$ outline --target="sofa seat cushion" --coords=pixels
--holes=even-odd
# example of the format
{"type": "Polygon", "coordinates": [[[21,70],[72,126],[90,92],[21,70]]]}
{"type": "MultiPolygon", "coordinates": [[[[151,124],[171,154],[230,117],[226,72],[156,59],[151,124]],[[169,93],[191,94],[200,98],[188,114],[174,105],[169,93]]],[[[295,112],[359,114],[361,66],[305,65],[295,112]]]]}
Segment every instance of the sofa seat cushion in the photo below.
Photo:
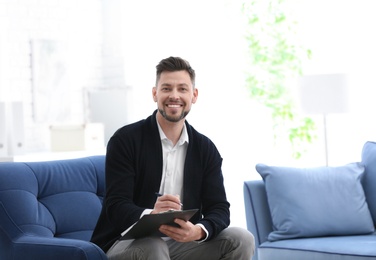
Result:
{"type": "Polygon", "coordinates": [[[333,260],[345,260],[376,259],[376,234],[374,233],[369,235],[349,236],[326,237],[306,238],[283,240],[272,242],[265,242],[258,248],[258,260],[269,259],[288,260],[295,259],[314,260],[318,259],[333,260]]]}
{"type": "Polygon", "coordinates": [[[369,211],[361,181],[364,171],[364,167],[358,163],[353,163],[347,165],[335,167],[325,167],[303,168],[269,166],[262,164],[256,165],[256,169],[263,178],[265,182],[266,192],[273,223],[273,230],[267,238],[271,241],[286,239],[304,237],[315,237],[335,235],[352,235],[369,234],[374,231],[374,226],[371,215],[369,211]]]}

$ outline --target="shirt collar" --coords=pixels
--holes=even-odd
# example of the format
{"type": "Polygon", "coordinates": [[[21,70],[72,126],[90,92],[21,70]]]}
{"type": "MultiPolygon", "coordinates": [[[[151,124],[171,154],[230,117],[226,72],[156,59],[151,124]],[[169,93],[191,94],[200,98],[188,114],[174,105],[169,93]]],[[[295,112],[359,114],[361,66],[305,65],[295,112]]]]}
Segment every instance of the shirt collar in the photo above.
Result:
{"type": "MultiPolygon", "coordinates": [[[[189,143],[189,137],[187,131],[186,124],[184,123],[183,129],[178,142],[177,143],[179,146],[184,144],[185,143],[189,143]]],[[[156,119],[160,136],[161,141],[165,140],[169,140],[163,131],[157,119],[156,119]]]]}

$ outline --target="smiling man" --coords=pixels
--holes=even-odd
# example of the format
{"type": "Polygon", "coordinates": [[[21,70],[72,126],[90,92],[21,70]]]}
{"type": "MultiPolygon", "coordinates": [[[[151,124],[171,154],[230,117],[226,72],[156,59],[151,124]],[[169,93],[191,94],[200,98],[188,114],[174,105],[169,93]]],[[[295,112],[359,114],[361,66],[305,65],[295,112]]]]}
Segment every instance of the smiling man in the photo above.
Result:
{"type": "Polygon", "coordinates": [[[226,197],[222,172],[222,159],[217,149],[210,139],[195,130],[185,119],[198,97],[198,91],[195,85],[195,72],[187,61],[178,57],[170,57],[163,60],[157,65],[156,84],[152,89],[153,100],[157,103],[157,110],[149,117],[144,120],[125,126],[116,131],[108,143],[106,158],[106,193],[101,214],[91,240],[101,247],[106,253],[109,259],[199,259],[212,260],[223,259],[250,260],[254,251],[254,238],[246,229],[230,227],[230,205],[226,197]],[[159,238],[155,236],[130,240],[119,240],[122,233],[146,214],[154,214],[170,210],[181,210],[184,204],[184,209],[196,209],[200,210],[188,221],[175,219],[177,226],[161,225],[159,230],[164,236],[159,238]]]}
{"type": "Polygon", "coordinates": [[[198,91],[191,80],[190,75],[187,71],[184,70],[180,71],[167,71],[160,74],[157,79],[156,87],[153,88],[153,95],[154,101],[158,103],[158,112],[157,117],[163,116],[168,121],[176,123],[180,121],[184,123],[184,119],[188,114],[191,108],[191,105],[195,103],[198,95],[198,91]]]}

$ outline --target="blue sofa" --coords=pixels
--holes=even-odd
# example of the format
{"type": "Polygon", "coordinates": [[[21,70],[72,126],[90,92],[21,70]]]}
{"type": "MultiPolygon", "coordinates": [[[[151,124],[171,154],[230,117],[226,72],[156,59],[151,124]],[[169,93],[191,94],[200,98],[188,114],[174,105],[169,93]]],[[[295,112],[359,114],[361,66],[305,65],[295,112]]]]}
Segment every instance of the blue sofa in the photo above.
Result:
{"type": "Polygon", "coordinates": [[[335,167],[295,168],[257,164],[256,169],[263,179],[244,182],[244,197],[247,227],[249,231],[254,234],[257,251],[253,260],[291,260],[295,259],[314,260],[341,260],[376,259],[376,235],[374,227],[376,223],[376,142],[366,142],[363,148],[361,156],[361,162],[335,167]]]}
{"type": "Polygon", "coordinates": [[[92,156],[84,158],[41,162],[6,162],[0,163],[0,259],[11,260],[35,259],[42,260],[76,260],[80,259],[101,260],[107,259],[105,253],[97,246],[89,241],[101,210],[104,193],[104,174],[105,156],[92,156]]]}

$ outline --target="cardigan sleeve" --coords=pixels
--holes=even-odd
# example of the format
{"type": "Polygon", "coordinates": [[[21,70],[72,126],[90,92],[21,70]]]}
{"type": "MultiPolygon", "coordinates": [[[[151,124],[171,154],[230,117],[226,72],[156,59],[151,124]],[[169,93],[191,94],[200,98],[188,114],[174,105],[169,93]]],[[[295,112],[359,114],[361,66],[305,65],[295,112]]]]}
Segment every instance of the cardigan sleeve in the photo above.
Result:
{"type": "Polygon", "coordinates": [[[203,224],[208,232],[208,236],[206,240],[210,240],[216,236],[224,229],[230,225],[230,213],[229,209],[230,205],[227,200],[222,171],[222,159],[214,143],[208,138],[198,133],[192,128],[190,139],[190,143],[188,148],[185,167],[184,192],[184,205],[188,204],[189,208],[199,208],[200,212],[192,222],[203,224]]]}
{"type": "Polygon", "coordinates": [[[155,192],[159,190],[162,174],[163,157],[161,143],[154,114],[146,119],[119,129],[112,137],[109,142],[107,147],[106,166],[106,206],[108,218],[119,231],[122,232],[137,221],[145,209],[152,209],[156,200],[155,192]]]}
{"type": "Polygon", "coordinates": [[[116,228],[120,232],[126,229],[138,220],[144,209],[134,204],[133,199],[135,180],[135,174],[134,164],[132,161],[132,143],[125,143],[126,141],[118,135],[114,135],[108,143],[106,161],[106,190],[105,205],[108,217],[110,221],[116,228]]]}

